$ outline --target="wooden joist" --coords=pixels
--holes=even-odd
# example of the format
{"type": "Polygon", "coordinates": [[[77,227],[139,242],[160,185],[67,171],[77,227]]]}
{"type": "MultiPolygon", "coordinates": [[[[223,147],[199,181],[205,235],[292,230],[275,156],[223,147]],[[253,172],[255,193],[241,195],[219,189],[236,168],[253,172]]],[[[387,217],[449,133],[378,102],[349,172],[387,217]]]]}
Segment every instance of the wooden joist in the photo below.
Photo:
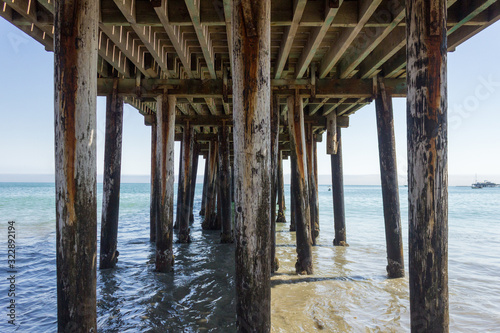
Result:
{"type": "MultiPolygon", "coordinates": [[[[339,78],[369,79],[379,74],[386,78],[404,78],[406,74],[405,31],[405,7],[403,1],[361,0],[357,1],[329,0],[308,1],[302,0],[277,0],[271,2],[271,65],[273,77],[286,80],[303,78],[305,74],[314,77],[318,65],[318,82],[315,86],[308,82],[298,91],[301,96],[327,99],[336,96],[341,100],[336,106],[321,102],[317,105],[307,107],[310,114],[328,114],[334,110],[347,108],[349,114],[366,104],[344,105],[351,102],[350,98],[371,98],[368,91],[358,96],[334,94],[321,95],[321,80],[328,76],[339,78]]],[[[140,73],[142,77],[162,79],[205,79],[218,80],[227,75],[226,86],[231,86],[233,48],[232,35],[232,6],[230,0],[223,0],[213,3],[207,0],[169,0],[145,1],[123,0],[100,0],[99,55],[101,59],[98,73],[102,77],[118,76],[133,79],[140,73]]],[[[500,3],[494,0],[451,0],[447,2],[448,18],[448,50],[453,51],[458,45],[498,20],[500,3]]],[[[53,45],[53,26],[54,0],[4,0],[0,15],[52,51],[53,45]]],[[[185,114],[227,114],[231,114],[230,89],[222,90],[216,86],[215,93],[193,89],[186,96],[189,105],[177,107],[185,114]],[[194,102],[193,98],[203,98],[201,103],[194,102]]],[[[163,93],[162,87],[156,91],[134,89],[132,83],[130,92],[122,93],[127,100],[131,96],[141,99],[156,96],[163,93]]],[[[287,88],[279,87],[281,96],[292,96],[296,87],[287,88]]],[[[400,94],[392,91],[389,81],[387,87],[392,96],[404,96],[406,88],[401,86],[400,94]]],[[[141,103],[135,103],[143,114],[149,113],[141,103]]],[[[255,15],[247,10],[249,16],[255,15]]]]}
{"type": "MultiPolygon", "coordinates": [[[[190,80],[167,79],[142,79],[138,88],[135,79],[120,79],[118,83],[118,94],[123,95],[136,96],[139,90],[141,97],[155,97],[161,94],[164,89],[168,89],[169,94],[179,97],[224,98],[225,91],[222,79],[209,80],[189,79],[190,80]]],[[[373,81],[370,79],[330,79],[316,80],[315,86],[311,85],[311,81],[307,79],[299,79],[297,80],[271,80],[271,84],[277,95],[282,96],[289,96],[294,94],[295,89],[299,89],[299,94],[303,97],[308,97],[313,96],[312,87],[315,91],[314,95],[318,98],[369,98],[373,97],[373,81]]],[[[392,96],[399,97],[405,96],[406,92],[406,80],[401,79],[386,80],[386,88],[392,96]]],[[[98,95],[100,96],[109,94],[113,86],[113,79],[102,78],[98,80],[98,95]]],[[[227,96],[232,98],[232,81],[229,80],[227,88],[227,96]]]]}

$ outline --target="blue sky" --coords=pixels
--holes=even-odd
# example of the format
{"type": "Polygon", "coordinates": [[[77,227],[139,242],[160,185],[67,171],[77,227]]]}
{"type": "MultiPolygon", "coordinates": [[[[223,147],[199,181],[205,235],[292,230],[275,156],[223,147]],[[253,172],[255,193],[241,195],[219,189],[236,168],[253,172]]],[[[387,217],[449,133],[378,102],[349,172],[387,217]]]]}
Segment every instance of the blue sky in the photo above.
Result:
{"type": "MultiPolygon", "coordinates": [[[[45,51],[41,45],[3,19],[0,19],[0,73],[3,81],[0,96],[0,174],[54,174],[53,98],[53,53],[45,51]]],[[[488,177],[500,183],[500,67],[498,63],[500,24],[496,23],[462,45],[448,55],[449,139],[449,164],[450,184],[470,184],[477,173],[479,180],[488,177]]],[[[344,174],[349,175],[377,175],[379,171],[375,110],[373,103],[351,116],[350,127],[343,130],[344,174]]],[[[126,104],[124,114],[122,175],[150,175],[150,127],[144,126],[143,117],[134,109],[126,104]]],[[[398,170],[402,178],[406,173],[406,99],[400,98],[393,100],[398,164],[398,170]]],[[[102,174],[103,162],[105,115],[105,98],[98,98],[97,120],[98,174],[102,174]]],[[[324,142],[318,145],[319,174],[330,175],[330,160],[324,142]]],[[[199,173],[203,172],[204,163],[201,159],[199,173]]],[[[289,167],[288,161],[284,161],[285,174],[289,167]]],[[[176,143],[176,162],[178,155],[178,143],[176,143]]],[[[355,177],[348,177],[347,183],[355,177]]]]}

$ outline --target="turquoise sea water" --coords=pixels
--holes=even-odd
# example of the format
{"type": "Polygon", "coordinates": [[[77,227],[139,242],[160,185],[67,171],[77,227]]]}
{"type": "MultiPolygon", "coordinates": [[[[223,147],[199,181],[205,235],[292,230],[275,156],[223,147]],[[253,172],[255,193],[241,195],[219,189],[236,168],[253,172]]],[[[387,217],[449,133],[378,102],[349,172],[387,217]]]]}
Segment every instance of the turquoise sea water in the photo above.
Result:
{"type": "MultiPolygon", "coordinates": [[[[345,193],[348,248],[333,247],[333,215],[331,193],[326,186],[319,186],[321,232],[318,244],[314,249],[315,276],[299,278],[293,274],[295,261],[294,234],[288,231],[288,225],[279,224],[277,253],[281,267],[272,280],[272,323],[274,332],[307,332],[317,330],[331,332],[409,332],[408,278],[389,280],[385,277],[385,245],[381,190],[379,186],[346,186],[345,193]]],[[[174,244],[176,264],[173,274],[158,274],[153,271],[154,246],[149,242],[149,184],[122,184],[118,244],[120,255],[117,269],[97,272],[98,324],[99,332],[235,332],[234,289],[234,245],[219,244],[219,232],[202,232],[198,213],[201,201],[201,183],[197,187],[195,201],[195,221],[191,229],[193,243],[186,245],[174,244]]],[[[0,332],[55,332],[56,327],[55,204],[53,184],[37,183],[0,183],[0,250],[4,257],[0,263],[0,332]],[[7,323],[8,288],[7,273],[7,223],[16,220],[16,264],[18,272],[16,278],[16,328],[7,323]]],[[[473,190],[467,187],[449,187],[449,256],[450,332],[498,332],[500,322],[500,188],[473,190]]],[[[406,259],[407,255],[407,188],[401,186],[400,195],[406,259]]],[[[101,184],[99,190],[98,216],[100,221],[101,184]]]]}

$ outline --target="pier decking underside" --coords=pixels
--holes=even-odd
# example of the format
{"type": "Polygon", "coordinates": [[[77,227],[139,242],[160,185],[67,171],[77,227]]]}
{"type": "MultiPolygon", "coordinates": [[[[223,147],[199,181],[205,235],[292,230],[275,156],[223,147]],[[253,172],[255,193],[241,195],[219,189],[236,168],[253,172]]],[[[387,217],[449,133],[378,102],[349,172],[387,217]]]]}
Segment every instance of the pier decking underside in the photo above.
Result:
{"type": "MultiPolygon", "coordinates": [[[[147,116],[156,113],[156,96],[166,91],[176,96],[177,132],[182,132],[182,125],[187,119],[194,127],[194,132],[205,138],[217,133],[217,127],[224,121],[231,126],[232,104],[231,66],[232,42],[232,6],[230,0],[179,0],[161,1],[139,0],[101,0],[100,7],[98,53],[98,95],[106,95],[111,92],[114,78],[119,77],[118,92],[125,97],[125,101],[147,116]]],[[[273,93],[282,96],[280,113],[286,119],[286,96],[298,91],[304,102],[305,121],[312,123],[315,135],[325,132],[326,116],[331,113],[347,117],[372,101],[374,97],[372,78],[382,74],[392,96],[406,96],[406,50],[405,3],[399,0],[352,1],[332,0],[272,0],[271,5],[271,69],[273,93]]],[[[448,50],[452,51],[463,42],[500,18],[500,2],[490,0],[449,0],[448,5],[448,50]]],[[[54,0],[4,0],[0,15],[52,51],[54,34],[54,0]]],[[[287,132],[282,123],[280,141],[283,148],[288,147],[287,132]]],[[[349,126],[346,119],[342,126],[349,126]]]]}
{"type": "Polygon", "coordinates": [[[349,116],[375,100],[389,278],[405,276],[396,161],[392,97],[407,97],[409,273],[412,332],[448,332],[447,193],[447,53],[500,18],[499,0],[278,0],[274,1],[256,0],[138,0],[66,1],[4,0],[0,15],[55,53],[55,145],[58,306],[58,331],[95,331],[97,219],[95,114],[97,96],[107,96],[100,268],[114,268],[118,258],[117,244],[123,112],[123,102],[133,105],[144,117],[145,124],[151,126],[151,240],[156,243],[156,272],[170,273],[175,262],[173,254],[174,228],[178,228],[177,242],[189,243],[194,191],[199,155],[206,157],[202,210],[204,229],[221,230],[221,243],[236,242],[237,327],[240,332],[268,332],[270,328],[270,275],[278,269],[275,254],[275,222],[283,218],[284,202],[282,159],[291,156],[290,230],[295,232],[297,244],[296,273],[313,274],[312,247],[319,232],[317,144],[326,131],[327,154],[331,155],[335,237],[334,246],[347,246],[343,187],[342,128],[349,127],[349,116]],[[181,140],[177,212],[174,220],[174,143],[181,140]]]}

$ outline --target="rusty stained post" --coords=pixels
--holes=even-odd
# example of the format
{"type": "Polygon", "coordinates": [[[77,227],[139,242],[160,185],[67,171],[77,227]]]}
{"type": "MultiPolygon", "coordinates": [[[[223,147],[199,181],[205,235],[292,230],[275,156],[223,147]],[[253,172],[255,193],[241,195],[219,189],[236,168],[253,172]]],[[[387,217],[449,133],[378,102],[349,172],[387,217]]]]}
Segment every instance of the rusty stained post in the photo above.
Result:
{"type": "Polygon", "coordinates": [[[284,184],[283,165],[283,161],[282,152],[280,149],[277,162],[277,189],[278,212],[277,215],[276,222],[282,223],[286,223],[286,219],[284,211],[286,210],[285,203],[284,184]]]}
{"type": "Polygon", "coordinates": [[[184,158],[183,160],[184,153],[183,151],[184,147],[184,134],[180,145],[180,148],[179,157],[180,155],[179,164],[178,180],[177,193],[176,212],[175,216],[174,229],[177,230],[179,229],[179,219],[180,213],[182,209],[182,190],[184,187],[184,171],[183,173],[184,165],[184,158]]]}
{"type": "Polygon", "coordinates": [[[157,169],[159,184],[159,189],[158,208],[156,230],[156,271],[161,272],[170,272],[174,263],[173,253],[172,249],[173,243],[173,225],[174,219],[173,210],[174,188],[174,151],[175,129],[175,108],[176,98],[166,93],[157,97],[157,169]]]}
{"type": "Polygon", "coordinates": [[[157,162],[156,158],[157,154],[157,123],[154,117],[151,128],[151,183],[150,206],[150,241],[156,241],[156,225],[158,210],[159,186],[159,180],[157,171],[157,162]]]}
{"type": "Polygon", "coordinates": [[[117,95],[116,91],[117,87],[117,80],[115,83],[112,95],[107,96],[106,113],[105,147],[104,166],[103,192],[102,209],[100,251],[100,269],[114,268],[118,258],[117,243],[119,211],[120,185],[122,145],[123,109],[123,98],[117,95]]]}
{"type": "Polygon", "coordinates": [[[332,181],[332,189],[334,213],[334,221],[335,237],[333,243],[334,246],[348,246],[346,239],[345,209],[344,202],[343,168],[342,163],[342,152],[341,131],[341,127],[336,127],[336,135],[337,153],[331,155],[332,181]]]}
{"type": "Polygon", "coordinates": [[[295,190],[297,187],[297,175],[296,177],[297,171],[297,163],[296,159],[291,156],[290,157],[290,212],[290,224],[289,231],[294,232],[296,231],[296,213],[295,194],[295,190]]]}
{"type": "Polygon", "coordinates": [[[399,195],[394,127],[392,101],[390,96],[386,92],[384,83],[382,77],[377,77],[376,111],[380,167],[386,237],[387,257],[388,262],[387,269],[389,278],[398,278],[404,276],[403,246],[400,214],[399,195]]]}
{"type": "Polygon", "coordinates": [[[291,158],[296,162],[296,167],[292,175],[295,180],[293,190],[293,200],[295,218],[296,230],[297,251],[298,257],[295,267],[298,274],[313,274],[312,259],[312,242],[310,226],[311,212],[310,214],[309,200],[308,167],[307,163],[303,108],[303,101],[296,90],[295,95],[288,97],[288,121],[290,136],[290,140],[291,158]]]}
{"type": "Polygon", "coordinates": [[[234,183],[235,179],[234,174],[234,163],[232,163],[231,166],[231,202],[234,203],[234,196],[235,198],[234,191],[235,187],[234,183]]]}
{"type": "Polygon", "coordinates": [[[236,296],[237,328],[239,332],[269,332],[271,323],[270,300],[271,295],[270,280],[271,265],[270,258],[271,189],[270,122],[270,92],[271,88],[270,65],[271,44],[270,29],[271,4],[269,0],[233,1],[232,22],[233,40],[233,100],[235,184],[236,256],[236,296]]]}
{"type": "Polygon", "coordinates": [[[182,167],[179,184],[177,211],[177,222],[179,226],[178,239],[178,243],[190,243],[190,233],[189,222],[192,209],[191,200],[191,181],[193,161],[194,137],[194,132],[192,127],[188,122],[184,127],[182,146],[181,165],[182,167]]]}
{"type": "Polygon", "coordinates": [[[313,158],[314,170],[313,168],[314,176],[315,184],[316,184],[315,188],[316,202],[315,200],[317,207],[316,206],[317,217],[317,233],[316,237],[318,237],[320,228],[319,225],[319,192],[318,169],[317,148],[317,144],[316,140],[314,140],[313,147],[313,158]]]}
{"type": "Polygon", "coordinates": [[[205,216],[205,208],[207,196],[207,191],[209,180],[209,160],[208,155],[206,159],[205,157],[205,162],[204,177],[202,195],[201,208],[199,214],[201,216],[205,216]]]}
{"type": "Polygon", "coordinates": [[[316,142],[311,124],[307,124],[306,133],[306,147],[308,171],[309,198],[310,216],[310,220],[311,240],[313,245],[316,245],[316,239],[319,235],[319,206],[317,194],[317,181],[315,173],[315,159],[314,157],[316,142]]]}
{"type": "Polygon", "coordinates": [[[446,0],[406,0],[407,34],[407,133],[408,159],[409,267],[410,308],[412,332],[449,332],[448,265],[448,182],[447,137],[447,4],[446,0]]]}
{"type": "Polygon", "coordinates": [[[213,140],[209,144],[209,153],[207,161],[209,171],[206,201],[205,210],[205,215],[204,220],[201,227],[205,230],[217,230],[216,211],[216,194],[217,166],[217,162],[218,146],[217,141],[213,140]]]}
{"type": "Polygon", "coordinates": [[[195,138],[194,142],[193,151],[192,163],[191,170],[191,177],[190,200],[190,206],[191,206],[189,222],[191,225],[194,221],[194,202],[196,187],[197,175],[198,171],[199,153],[199,145],[195,138]]]}
{"type": "Polygon", "coordinates": [[[271,188],[271,244],[271,272],[273,273],[279,269],[279,261],[276,255],[276,211],[277,189],[277,180],[278,174],[277,169],[278,163],[279,141],[279,129],[280,107],[278,95],[272,97],[271,114],[271,177],[272,181],[271,188]]]}
{"type": "Polygon", "coordinates": [[[229,127],[225,124],[224,124],[218,128],[219,154],[219,162],[218,160],[219,168],[219,178],[218,185],[219,189],[218,194],[218,206],[220,203],[220,217],[222,230],[221,235],[221,243],[233,243],[232,219],[231,212],[231,189],[230,160],[229,127]]]}
{"type": "Polygon", "coordinates": [[[97,1],[70,1],[55,1],[54,41],[55,127],[55,184],[56,200],[57,296],[58,332],[96,332],[96,284],[97,240],[96,141],[95,135],[96,127],[97,58],[98,10],[99,6],[97,1]]]}
{"type": "Polygon", "coordinates": [[[215,186],[216,190],[216,214],[215,221],[214,219],[215,225],[214,230],[222,230],[222,206],[221,201],[222,193],[221,195],[220,176],[220,168],[219,164],[220,148],[217,160],[216,172],[217,176],[216,175],[217,181],[215,186]]]}

